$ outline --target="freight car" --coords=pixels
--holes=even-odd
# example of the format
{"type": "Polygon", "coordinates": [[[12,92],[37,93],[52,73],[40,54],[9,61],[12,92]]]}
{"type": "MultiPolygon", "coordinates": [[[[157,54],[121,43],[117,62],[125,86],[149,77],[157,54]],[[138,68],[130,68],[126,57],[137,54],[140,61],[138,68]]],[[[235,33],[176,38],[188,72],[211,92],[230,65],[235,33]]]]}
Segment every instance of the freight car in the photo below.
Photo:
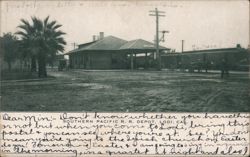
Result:
{"type": "Polygon", "coordinates": [[[249,64],[250,54],[249,50],[237,46],[236,48],[211,49],[206,50],[186,51],[182,52],[184,53],[169,53],[162,55],[162,64],[163,68],[170,69],[176,69],[187,70],[191,72],[196,71],[219,70],[220,70],[221,65],[223,60],[226,62],[229,70],[245,71],[249,70],[249,64]]]}

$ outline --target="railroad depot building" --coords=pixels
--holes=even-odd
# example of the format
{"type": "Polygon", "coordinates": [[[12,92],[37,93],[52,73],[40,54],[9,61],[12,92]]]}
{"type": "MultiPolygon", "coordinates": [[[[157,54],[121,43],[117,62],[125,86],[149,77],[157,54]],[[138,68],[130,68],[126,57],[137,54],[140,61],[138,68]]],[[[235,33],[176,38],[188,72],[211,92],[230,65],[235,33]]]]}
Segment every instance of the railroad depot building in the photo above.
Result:
{"type": "MultiPolygon", "coordinates": [[[[76,69],[80,68],[81,69],[133,69],[138,67],[137,63],[141,62],[146,67],[148,62],[153,58],[155,51],[155,44],[145,40],[140,39],[129,41],[124,40],[114,36],[110,36],[104,37],[104,33],[100,31],[99,39],[96,40],[94,35],[93,37],[93,41],[79,45],[78,48],[64,54],[69,56],[69,67],[76,69]],[[145,56],[143,61],[137,59],[141,55],[145,56]]],[[[159,48],[160,52],[162,52],[170,49],[160,46],[159,48]]]]}

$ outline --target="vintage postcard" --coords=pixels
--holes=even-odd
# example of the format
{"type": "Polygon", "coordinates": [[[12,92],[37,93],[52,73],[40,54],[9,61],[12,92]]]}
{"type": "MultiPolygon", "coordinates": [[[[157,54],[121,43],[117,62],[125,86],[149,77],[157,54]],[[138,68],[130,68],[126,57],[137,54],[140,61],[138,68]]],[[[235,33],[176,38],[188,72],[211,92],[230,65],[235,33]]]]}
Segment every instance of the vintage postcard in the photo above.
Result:
{"type": "Polygon", "coordinates": [[[248,0],[231,1],[185,0],[187,1],[137,0],[106,1],[64,0],[43,1],[39,0],[0,0],[0,56],[1,61],[0,134],[1,156],[70,156],[74,157],[85,156],[250,156],[250,74],[250,55],[249,30],[250,26],[249,9],[250,5],[248,0]]]}

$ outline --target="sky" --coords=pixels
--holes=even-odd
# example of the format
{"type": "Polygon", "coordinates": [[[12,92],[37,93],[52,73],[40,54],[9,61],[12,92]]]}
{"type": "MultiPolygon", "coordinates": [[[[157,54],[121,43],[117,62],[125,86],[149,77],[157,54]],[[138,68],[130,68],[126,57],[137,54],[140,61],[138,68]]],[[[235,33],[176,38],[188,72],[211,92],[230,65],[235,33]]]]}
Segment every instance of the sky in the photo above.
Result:
{"type": "Polygon", "coordinates": [[[184,40],[184,51],[196,49],[203,49],[220,48],[235,47],[237,43],[246,48],[249,43],[249,1],[245,0],[231,1],[210,1],[206,0],[200,1],[191,0],[187,1],[137,1],[64,1],[23,1],[0,1],[1,7],[0,13],[1,17],[1,23],[0,28],[1,34],[8,32],[14,32],[19,31],[17,27],[20,23],[21,18],[26,19],[30,21],[32,15],[43,19],[49,15],[51,20],[57,20],[57,22],[63,25],[60,29],[68,34],[64,36],[67,42],[66,51],[73,50],[73,43],[80,44],[92,41],[92,36],[104,31],[104,36],[112,35],[126,40],[143,39],[153,42],[156,30],[155,16],[149,16],[149,11],[158,8],[158,10],[164,11],[165,17],[160,17],[159,22],[159,31],[166,30],[170,32],[165,35],[165,42],[161,42],[160,45],[173,49],[177,51],[181,51],[181,40],[184,40]]]}

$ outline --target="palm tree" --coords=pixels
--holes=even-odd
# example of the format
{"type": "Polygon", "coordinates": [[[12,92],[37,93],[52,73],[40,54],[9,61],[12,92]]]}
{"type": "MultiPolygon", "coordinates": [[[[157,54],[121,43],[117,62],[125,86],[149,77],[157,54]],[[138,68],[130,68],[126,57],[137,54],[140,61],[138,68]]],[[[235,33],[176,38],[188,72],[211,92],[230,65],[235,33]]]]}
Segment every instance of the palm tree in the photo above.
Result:
{"type": "Polygon", "coordinates": [[[27,21],[23,19],[21,19],[22,25],[17,26],[23,30],[21,31],[16,32],[16,34],[21,35],[22,41],[21,39],[20,50],[21,54],[22,52],[22,57],[25,58],[30,58],[31,60],[31,72],[35,72],[36,70],[36,56],[37,52],[35,50],[35,45],[33,40],[34,36],[35,30],[34,26],[33,26],[27,21]]]}
{"type": "Polygon", "coordinates": [[[23,48],[27,50],[28,54],[28,55],[31,59],[31,69],[35,67],[36,61],[38,62],[38,76],[41,77],[47,77],[46,65],[47,63],[48,57],[55,56],[55,54],[59,52],[59,51],[63,52],[64,50],[64,45],[66,45],[65,39],[61,36],[65,34],[65,33],[57,29],[63,26],[54,21],[49,22],[49,16],[42,20],[41,20],[35,17],[32,17],[32,24],[31,24],[27,21],[23,19],[21,19],[22,24],[18,26],[18,27],[23,30],[17,32],[16,34],[19,34],[22,38],[23,48]]]}

